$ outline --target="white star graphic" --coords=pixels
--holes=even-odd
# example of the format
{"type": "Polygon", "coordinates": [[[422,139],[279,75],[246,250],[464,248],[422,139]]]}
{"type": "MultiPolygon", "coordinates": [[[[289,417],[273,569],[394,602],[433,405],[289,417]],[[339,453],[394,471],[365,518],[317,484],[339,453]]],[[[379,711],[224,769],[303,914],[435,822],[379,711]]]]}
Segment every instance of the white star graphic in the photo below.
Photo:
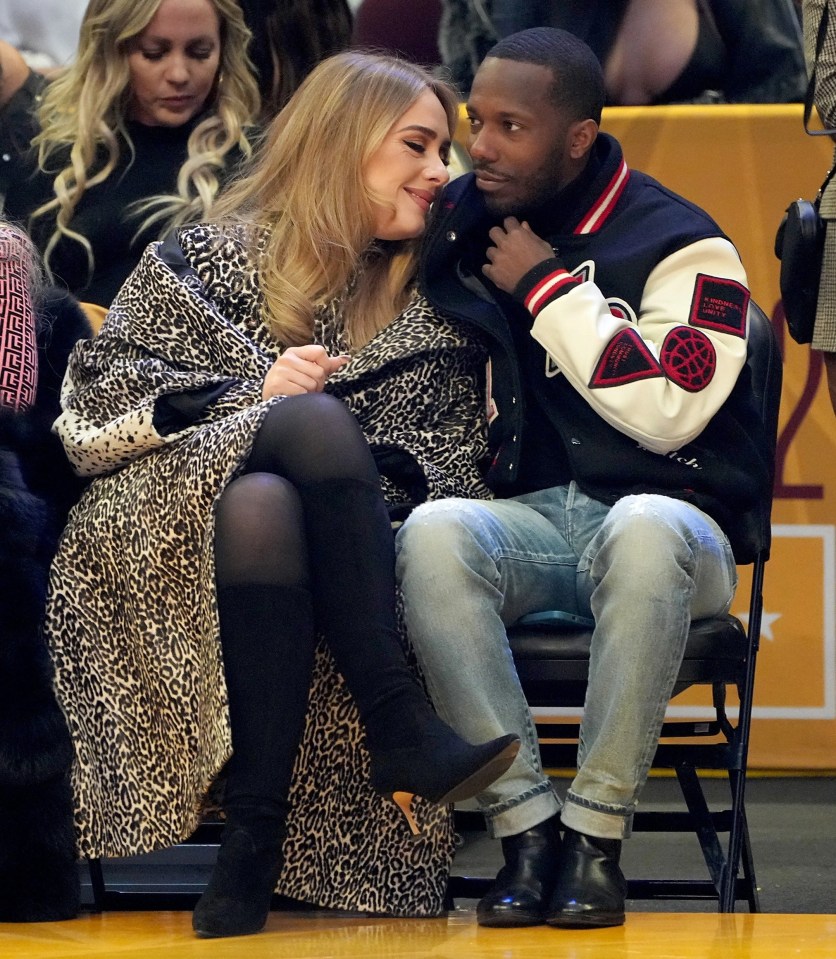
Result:
{"type": "MultiPolygon", "coordinates": [[[[761,636],[773,642],[775,638],[773,634],[772,627],[777,620],[781,618],[782,614],[778,613],[770,613],[765,611],[762,613],[761,628],[761,636]]],[[[749,613],[736,613],[737,618],[748,627],[749,613]]]]}

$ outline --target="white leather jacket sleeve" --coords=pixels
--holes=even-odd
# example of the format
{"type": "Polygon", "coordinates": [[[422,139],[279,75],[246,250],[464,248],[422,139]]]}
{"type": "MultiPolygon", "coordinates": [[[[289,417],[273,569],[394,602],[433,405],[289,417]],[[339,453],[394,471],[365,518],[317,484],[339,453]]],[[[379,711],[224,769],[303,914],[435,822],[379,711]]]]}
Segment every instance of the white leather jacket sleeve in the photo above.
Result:
{"type": "Polygon", "coordinates": [[[543,346],[559,370],[607,422],[652,451],[662,454],[675,450],[697,437],[728,397],[746,360],[746,329],[747,277],[735,248],[727,239],[715,237],[694,242],[662,260],[648,276],[637,317],[623,303],[607,301],[593,279],[571,286],[539,311],[532,328],[532,336],[543,346]],[[737,309],[737,327],[725,321],[723,289],[743,300],[743,317],[737,309]],[[632,364],[630,375],[601,375],[607,368],[618,369],[619,353],[640,357],[639,370],[632,364]]]}

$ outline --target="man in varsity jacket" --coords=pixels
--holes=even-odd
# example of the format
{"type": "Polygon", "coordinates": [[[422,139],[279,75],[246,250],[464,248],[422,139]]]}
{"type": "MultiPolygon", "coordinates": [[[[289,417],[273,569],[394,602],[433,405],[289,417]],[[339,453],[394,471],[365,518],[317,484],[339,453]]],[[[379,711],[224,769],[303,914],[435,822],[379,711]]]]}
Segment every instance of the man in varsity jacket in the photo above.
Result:
{"type": "Polygon", "coordinates": [[[771,453],[750,393],[747,363],[747,278],[735,248],[707,213],[626,165],[618,142],[598,130],[604,96],[600,65],[586,45],[566,31],[537,27],[505,38],[493,47],[477,72],[468,104],[473,172],[454,180],[438,200],[422,263],[422,286],[435,307],[477,328],[491,349],[486,386],[492,459],[485,472],[498,498],[490,501],[445,500],[417,507],[398,534],[398,569],[410,637],[438,712],[474,743],[507,732],[518,732],[524,745],[512,768],[478,798],[492,836],[501,839],[505,864],[478,908],[478,922],[488,926],[609,926],[623,923],[626,886],[618,860],[657,742],[691,620],[727,612],[736,586],[735,561],[748,561],[743,513],[769,488],[771,453]],[[505,628],[526,613],[555,608],[595,618],[590,672],[576,776],[561,804],[541,766],[532,722],[508,649],[505,628]]]}

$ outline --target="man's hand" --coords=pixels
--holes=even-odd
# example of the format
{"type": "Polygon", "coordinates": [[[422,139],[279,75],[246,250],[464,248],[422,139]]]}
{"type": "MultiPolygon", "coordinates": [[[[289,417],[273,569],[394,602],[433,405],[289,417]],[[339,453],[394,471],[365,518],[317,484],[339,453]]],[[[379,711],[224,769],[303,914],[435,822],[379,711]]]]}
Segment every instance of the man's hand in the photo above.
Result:
{"type": "Polygon", "coordinates": [[[535,234],[525,222],[521,223],[514,217],[507,217],[502,226],[492,228],[488,234],[494,245],[485,252],[489,262],[482,267],[484,275],[505,292],[512,293],[523,276],[540,263],[555,256],[551,246],[535,234]]]}
{"type": "Polygon", "coordinates": [[[351,357],[343,355],[330,358],[323,346],[313,344],[287,348],[269,370],[263,384],[262,396],[265,400],[273,396],[282,395],[300,395],[306,393],[321,392],[329,376],[345,365],[351,357]]]}

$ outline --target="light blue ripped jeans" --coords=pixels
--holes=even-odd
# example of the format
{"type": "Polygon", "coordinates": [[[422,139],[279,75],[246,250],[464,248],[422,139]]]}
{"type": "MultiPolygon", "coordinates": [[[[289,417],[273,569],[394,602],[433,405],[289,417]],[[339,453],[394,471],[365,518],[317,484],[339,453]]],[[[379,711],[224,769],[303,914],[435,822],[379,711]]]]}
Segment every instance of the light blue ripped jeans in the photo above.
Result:
{"type": "Polygon", "coordinates": [[[561,805],[542,769],[532,717],[518,682],[504,629],[526,613],[552,608],[595,616],[589,682],[581,731],[577,774],[566,796],[561,818],[565,825],[590,835],[619,839],[629,835],[635,807],[655,751],[666,708],[680,664],[691,620],[727,612],[737,583],[735,561],[726,536],[709,516],[681,501],[653,494],[628,495],[611,507],[585,496],[574,483],[511,499],[488,501],[449,499],[418,506],[397,534],[398,576],[403,593],[408,630],[436,709],[461,735],[476,744],[510,731],[520,735],[522,748],[510,770],[477,798],[492,836],[499,838],[527,830],[557,812],[561,805]]]}

